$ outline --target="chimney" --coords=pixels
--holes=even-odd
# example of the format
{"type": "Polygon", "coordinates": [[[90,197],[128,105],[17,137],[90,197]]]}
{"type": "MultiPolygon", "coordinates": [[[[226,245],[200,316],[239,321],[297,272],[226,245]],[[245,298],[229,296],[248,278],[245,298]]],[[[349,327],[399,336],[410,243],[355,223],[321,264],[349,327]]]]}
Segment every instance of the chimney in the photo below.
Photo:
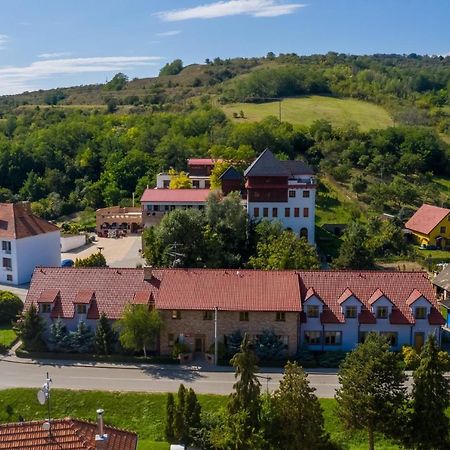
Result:
{"type": "Polygon", "coordinates": [[[103,417],[104,411],[103,409],[98,409],[97,412],[97,422],[98,434],[96,434],[95,439],[95,449],[98,450],[107,450],[107,442],[108,438],[107,434],[104,433],[104,421],[103,417]]]}
{"type": "Polygon", "coordinates": [[[148,281],[149,282],[152,280],[153,276],[153,267],[151,266],[144,266],[143,271],[144,269],[144,281],[148,281]]]}

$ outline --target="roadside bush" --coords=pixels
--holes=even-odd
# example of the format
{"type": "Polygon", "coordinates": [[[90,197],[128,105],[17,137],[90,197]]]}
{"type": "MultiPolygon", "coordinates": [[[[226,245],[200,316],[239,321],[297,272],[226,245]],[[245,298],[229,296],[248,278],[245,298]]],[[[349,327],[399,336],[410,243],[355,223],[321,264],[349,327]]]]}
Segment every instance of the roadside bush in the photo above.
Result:
{"type": "Polygon", "coordinates": [[[266,361],[272,361],[280,359],[282,357],[285,350],[285,346],[281,340],[278,337],[273,330],[263,330],[262,334],[260,335],[258,339],[255,343],[255,351],[257,355],[261,360],[266,361]]]}
{"type": "Polygon", "coordinates": [[[319,367],[320,366],[326,368],[338,368],[343,360],[344,360],[347,354],[346,352],[342,351],[328,351],[330,352],[325,352],[321,354],[318,358],[319,367]]]}
{"type": "Polygon", "coordinates": [[[309,350],[304,348],[305,349],[300,349],[297,354],[296,360],[302,367],[306,368],[317,367],[317,362],[313,352],[309,350]]]}
{"type": "Polygon", "coordinates": [[[172,357],[174,358],[178,358],[180,354],[187,353],[188,353],[191,351],[189,346],[185,343],[176,342],[173,346],[172,351],[172,357]]]}
{"type": "Polygon", "coordinates": [[[408,370],[416,370],[420,363],[420,357],[416,350],[413,347],[409,346],[403,346],[401,350],[403,361],[405,365],[405,369],[408,370]]]}
{"type": "Polygon", "coordinates": [[[75,267],[79,268],[80,267],[107,267],[106,260],[103,254],[99,252],[94,254],[93,254],[83,259],[76,258],[75,263],[75,267]]]}
{"type": "Polygon", "coordinates": [[[0,324],[11,324],[11,322],[15,321],[22,311],[23,309],[23,303],[19,297],[12,293],[8,291],[0,291],[0,324]]]}

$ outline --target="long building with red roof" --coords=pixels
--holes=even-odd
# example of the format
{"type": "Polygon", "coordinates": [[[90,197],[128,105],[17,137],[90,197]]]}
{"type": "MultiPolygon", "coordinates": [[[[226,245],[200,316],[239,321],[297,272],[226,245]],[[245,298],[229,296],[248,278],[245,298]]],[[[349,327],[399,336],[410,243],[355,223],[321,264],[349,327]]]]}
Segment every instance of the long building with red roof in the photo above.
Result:
{"type": "Polygon", "coordinates": [[[34,303],[48,323],[62,317],[69,329],[75,329],[81,318],[94,328],[101,313],[105,313],[111,321],[120,319],[127,304],[142,304],[160,310],[164,324],[156,351],[167,355],[176,341],[183,340],[196,352],[203,353],[214,344],[214,316],[217,308],[218,339],[223,342],[235,331],[247,332],[256,339],[266,330],[273,330],[285,344],[287,352],[293,356],[301,345],[314,350],[348,350],[364,339],[368,332],[377,331],[389,339],[394,349],[398,349],[403,345],[421,346],[429,333],[439,334],[444,321],[438,310],[432,285],[425,272],[333,271],[276,271],[213,269],[154,269],[146,267],[141,269],[89,268],[39,268],[35,271],[26,301],[26,308],[34,303]]]}

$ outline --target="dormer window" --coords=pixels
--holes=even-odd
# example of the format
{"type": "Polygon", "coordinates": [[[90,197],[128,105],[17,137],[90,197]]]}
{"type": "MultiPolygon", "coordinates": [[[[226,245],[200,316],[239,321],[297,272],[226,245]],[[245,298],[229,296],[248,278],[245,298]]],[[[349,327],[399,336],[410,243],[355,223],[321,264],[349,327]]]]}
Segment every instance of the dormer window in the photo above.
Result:
{"type": "Polygon", "coordinates": [[[355,306],[349,306],[345,307],[345,318],[352,319],[356,318],[357,316],[357,307],[355,306]]]}
{"type": "Polygon", "coordinates": [[[376,318],[379,319],[387,319],[388,317],[388,307],[386,306],[378,306],[376,309],[376,318]]]}
{"type": "Polygon", "coordinates": [[[319,316],[319,306],[317,305],[308,305],[306,309],[306,311],[307,317],[312,318],[318,318],[319,316]]]}
{"type": "Polygon", "coordinates": [[[414,315],[415,319],[425,319],[427,315],[427,308],[425,307],[416,307],[415,309],[415,313],[414,315]]]}
{"type": "Polygon", "coordinates": [[[47,314],[51,312],[51,304],[49,303],[41,303],[40,306],[40,313],[42,313],[47,314]]]}
{"type": "Polygon", "coordinates": [[[86,304],[77,304],[76,306],[76,310],[77,314],[86,314],[86,310],[87,310],[86,304]]]}

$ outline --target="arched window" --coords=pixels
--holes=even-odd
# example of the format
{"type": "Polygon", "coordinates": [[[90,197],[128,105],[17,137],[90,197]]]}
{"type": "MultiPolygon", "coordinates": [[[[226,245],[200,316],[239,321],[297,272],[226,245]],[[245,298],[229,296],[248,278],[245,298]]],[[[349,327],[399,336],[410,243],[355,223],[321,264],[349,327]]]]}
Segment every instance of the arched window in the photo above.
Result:
{"type": "Polygon", "coordinates": [[[300,231],[300,238],[305,238],[307,241],[308,237],[308,232],[307,228],[302,228],[300,231]]]}

